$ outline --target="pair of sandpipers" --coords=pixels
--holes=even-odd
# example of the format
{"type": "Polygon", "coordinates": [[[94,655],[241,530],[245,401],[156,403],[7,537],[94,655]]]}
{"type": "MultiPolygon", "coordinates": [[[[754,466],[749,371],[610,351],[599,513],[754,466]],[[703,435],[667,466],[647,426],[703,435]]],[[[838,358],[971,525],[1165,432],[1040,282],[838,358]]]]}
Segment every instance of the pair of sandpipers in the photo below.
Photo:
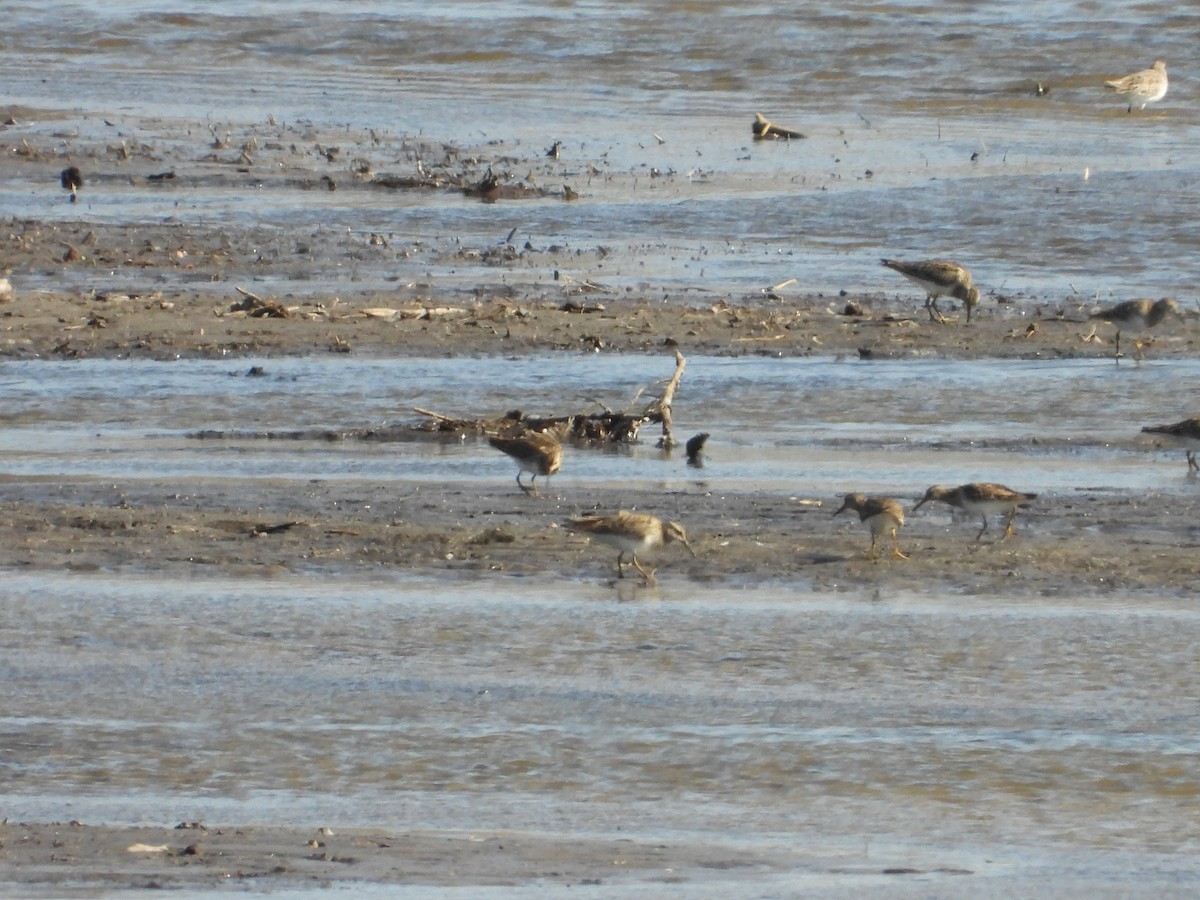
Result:
{"type": "MultiPolygon", "coordinates": [[[[966,310],[966,322],[970,322],[973,309],[979,302],[979,292],[968,269],[948,260],[906,261],[886,258],[881,260],[883,265],[903,275],[927,292],[926,308],[932,320],[943,323],[947,321],[936,305],[940,296],[950,296],[962,301],[966,310]]],[[[1169,297],[1155,301],[1140,299],[1126,301],[1092,314],[1091,319],[1109,322],[1116,327],[1114,358],[1119,362],[1121,355],[1121,333],[1137,335],[1158,325],[1169,317],[1182,318],[1177,302],[1169,297]]],[[[1135,350],[1139,360],[1143,355],[1143,341],[1135,338],[1135,350]]]]}
{"type": "MultiPolygon", "coordinates": [[[[927,502],[940,501],[981,516],[982,526],[975,538],[979,541],[987,529],[987,516],[1006,514],[1005,529],[1000,541],[1013,534],[1012,522],[1017,510],[1037,498],[1037,494],[1020,492],[997,483],[969,483],[953,488],[937,485],[929,488],[922,499],[913,508],[914,512],[927,502]]],[[[835,517],[848,510],[859,513],[860,521],[867,524],[871,532],[871,543],[867,553],[868,559],[877,559],[877,542],[886,535],[892,540],[892,558],[909,558],[899,549],[898,530],[905,524],[905,512],[901,503],[892,497],[870,497],[860,493],[851,493],[844,497],[842,506],[834,513],[835,517]]],[[[1143,427],[1142,432],[1151,434],[1185,450],[1189,475],[1200,470],[1196,455],[1200,450],[1200,416],[1174,423],[1143,427]]]]}
{"type": "MultiPolygon", "coordinates": [[[[1037,494],[1020,492],[997,483],[970,483],[955,487],[936,485],[929,488],[922,499],[913,508],[914,512],[929,501],[940,501],[982,517],[982,526],[975,539],[980,540],[987,529],[989,515],[1006,514],[1005,529],[1000,541],[1013,534],[1012,522],[1017,510],[1037,498],[1037,494]]],[[[877,558],[877,541],[886,534],[891,537],[893,558],[909,558],[899,548],[898,531],[905,521],[904,509],[899,501],[890,497],[869,497],[859,492],[844,496],[842,507],[834,513],[835,517],[848,510],[858,512],[861,521],[867,524],[871,532],[871,543],[867,555],[872,560],[877,558]]]]}
{"type": "MultiPolygon", "coordinates": [[[[695,550],[688,541],[684,526],[675,521],[665,521],[650,514],[621,510],[613,514],[580,516],[567,519],[567,527],[617,549],[617,578],[624,578],[624,557],[628,552],[632,564],[648,586],[656,585],[655,570],[645,569],[637,557],[637,552],[648,552],[660,546],[674,542],[682,543],[695,557],[695,550]]],[[[548,478],[561,470],[563,455],[561,441],[549,433],[529,431],[515,436],[491,435],[488,442],[518,462],[517,483],[525,493],[538,497],[536,478],[540,476],[548,478]],[[522,482],[521,475],[527,472],[531,473],[529,484],[522,482]]]]}

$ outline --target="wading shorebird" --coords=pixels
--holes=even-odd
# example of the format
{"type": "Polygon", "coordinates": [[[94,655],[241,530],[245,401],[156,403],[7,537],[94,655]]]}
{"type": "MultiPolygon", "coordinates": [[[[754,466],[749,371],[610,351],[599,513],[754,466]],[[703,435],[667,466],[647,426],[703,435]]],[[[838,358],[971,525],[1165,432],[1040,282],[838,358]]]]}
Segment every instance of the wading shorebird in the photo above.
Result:
{"type": "Polygon", "coordinates": [[[1129,102],[1127,112],[1132,112],[1133,105],[1139,105],[1139,110],[1144,110],[1147,104],[1161,100],[1166,95],[1168,88],[1168,79],[1165,61],[1160,59],[1155,61],[1151,68],[1136,72],[1118,79],[1109,80],[1104,83],[1119,94],[1128,95],[1129,102]]]}
{"type": "Polygon", "coordinates": [[[672,542],[681,542],[694,557],[695,551],[688,541],[683,525],[674,521],[663,522],[658,517],[621,510],[614,514],[601,516],[593,515],[570,518],[567,523],[570,529],[587,535],[600,542],[618,549],[617,566],[618,578],[623,578],[623,557],[629,552],[633,565],[642,576],[648,587],[656,585],[655,570],[646,571],[637,560],[637,551],[645,552],[672,542]]]}
{"type": "Polygon", "coordinates": [[[860,493],[852,493],[845,496],[842,507],[834,514],[834,518],[849,509],[859,513],[860,521],[868,524],[871,532],[871,543],[867,555],[868,560],[877,560],[877,540],[884,535],[890,535],[892,542],[892,558],[909,559],[898,547],[898,530],[905,523],[905,515],[901,502],[889,497],[869,497],[860,493]]]}
{"type": "Polygon", "coordinates": [[[981,515],[982,526],[976,537],[977,542],[987,529],[987,516],[1007,513],[1004,535],[999,540],[1003,540],[1013,533],[1012,522],[1018,508],[1037,498],[1037,494],[1014,491],[1006,486],[994,483],[969,483],[954,488],[936,485],[929,488],[921,501],[914,506],[913,513],[929,501],[938,500],[971,513],[981,515]]]}
{"type": "Polygon", "coordinates": [[[519,466],[516,478],[518,486],[527,494],[539,496],[536,479],[539,475],[548,477],[560,471],[563,459],[563,452],[560,442],[551,435],[535,432],[529,432],[521,436],[509,437],[496,435],[488,436],[489,443],[517,461],[519,466]],[[522,472],[531,472],[532,476],[528,485],[521,482],[522,472]]]}
{"type": "Polygon", "coordinates": [[[1200,450],[1200,418],[1191,418],[1176,423],[1143,427],[1141,432],[1154,434],[1166,439],[1171,445],[1182,447],[1186,452],[1189,474],[1195,471],[1200,471],[1200,466],[1196,459],[1196,452],[1200,450]]]}
{"type": "Polygon", "coordinates": [[[926,308],[932,320],[943,323],[947,321],[937,307],[937,298],[944,295],[953,296],[963,302],[967,313],[966,322],[970,322],[972,311],[979,301],[979,291],[974,287],[971,274],[967,269],[948,260],[930,260],[910,262],[885,258],[880,261],[884,266],[898,272],[927,292],[926,308]]]}
{"type": "Polygon", "coordinates": [[[77,199],[77,190],[83,186],[83,178],[79,168],[72,166],[62,170],[60,174],[60,182],[63,188],[70,192],[70,202],[75,203],[77,199]]]}
{"type": "MultiPolygon", "coordinates": [[[[1130,300],[1092,314],[1088,318],[1109,322],[1116,327],[1116,342],[1114,357],[1119,364],[1121,333],[1137,335],[1158,325],[1168,316],[1182,317],[1177,302],[1170,298],[1163,298],[1156,301],[1146,299],[1130,300]]],[[[1136,359],[1143,359],[1143,342],[1135,337],[1136,359]]]]}

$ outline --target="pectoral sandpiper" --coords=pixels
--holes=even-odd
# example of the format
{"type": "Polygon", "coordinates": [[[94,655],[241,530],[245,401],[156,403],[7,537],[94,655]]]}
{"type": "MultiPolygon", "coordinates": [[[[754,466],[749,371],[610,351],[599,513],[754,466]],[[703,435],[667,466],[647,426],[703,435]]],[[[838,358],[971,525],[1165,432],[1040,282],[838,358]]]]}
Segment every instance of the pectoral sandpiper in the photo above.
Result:
{"type": "Polygon", "coordinates": [[[901,502],[889,497],[869,497],[860,493],[852,493],[845,496],[842,507],[834,514],[834,518],[847,510],[852,510],[858,513],[861,521],[867,523],[871,532],[871,543],[866,557],[874,561],[877,557],[876,545],[879,538],[884,535],[890,535],[892,542],[892,557],[903,559],[909,558],[899,549],[897,532],[906,519],[901,502]]]}
{"type": "Polygon", "coordinates": [[[970,322],[972,310],[979,302],[979,291],[974,287],[971,274],[963,267],[947,260],[931,260],[910,262],[883,258],[881,264],[905,276],[927,292],[926,308],[932,320],[943,323],[947,321],[937,307],[937,298],[944,295],[953,296],[963,302],[967,313],[966,322],[970,322]]]}
{"type": "Polygon", "coordinates": [[[539,475],[548,477],[560,471],[563,459],[563,452],[560,442],[550,435],[536,432],[529,432],[520,436],[513,437],[494,435],[488,438],[490,444],[516,460],[519,466],[516,478],[518,486],[527,494],[539,495],[535,480],[539,475]],[[529,472],[533,474],[528,485],[521,482],[522,472],[529,472]]]}
{"type": "Polygon", "coordinates": [[[636,554],[640,551],[645,552],[669,543],[679,541],[695,556],[695,551],[688,541],[684,527],[680,523],[672,521],[664,522],[656,516],[622,510],[614,514],[601,516],[593,515],[571,518],[567,523],[569,528],[588,535],[598,541],[618,549],[617,568],[618,578],[623,578],[623,558],[626,553],[630,554],[633,565],[642,576],[648,586],[655,585],[655,570],[648,571],[641,566],[636,554]]]}
{"type": "Polygon", "coordinates": [[[957,487],[933,486],[928,489],[923,498],[914,508],[914,512],[929,501],[937,500],[962,509],[969,513],[981,515],[982,526],[975,540],[980,540],[987,528],[987,516],[1007,513],[1005,533],[999,540],[1003,540],[1013,533],[1012,523],[1018,507],[1026,505],[1028,501],[1036,499],[1036,494],[1019,492],[1002,485],[993,483],[969,483],[957,487]]]}
{"type": "Polygon", "coordinates": [[[1200,464],[1197,463],[1196,454],[1200,449],[1200,418],[1191,418],[1176,423],[1143,427],[1142,432],[1158,435],[1167,439],[1169,443],[1184,448],[1186,453],[1189,473],[1193,471],[1200,471],[1200,464]]]}
{"type": "MultiPolygon", "coordinates": [[[[1119,363],[1120,355],[1120,339],[1123,332],[1135,335],[1155,327],[1168,316],[1183,317],[1175,300],[1168,298],[1163,298],[1156,301],[1145,299],[1130,300],[1092,314],[1089,318],[1108,322],[1116,327],[1116,342],[1114,357],[1119,363]]],[[[1144,343],[1135,337],[1135,347],[1138,360],[1143,358],[1142,348],[1144,343]]]]}
{"type": "Polygon", "coordinates": [[[1128,95],[1129,103],[1127,112],[1132,112],[1133,105],[1139,105],[1139,110],[1144,110],[1148,103],[1160,101],[1166,94],[1168,89],[1168,79],[1165,61],[1160,59],[1155,61],[1151,68],[1136,72],[1118,79],[1109,80],[1104,83],[1119,94],[1128,95]]]}

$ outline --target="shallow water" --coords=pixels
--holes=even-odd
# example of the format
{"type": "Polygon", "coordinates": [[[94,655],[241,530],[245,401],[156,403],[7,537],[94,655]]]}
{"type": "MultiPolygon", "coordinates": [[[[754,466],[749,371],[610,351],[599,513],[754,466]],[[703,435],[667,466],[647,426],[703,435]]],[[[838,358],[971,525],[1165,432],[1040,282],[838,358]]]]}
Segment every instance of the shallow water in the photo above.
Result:
{"type": "MultiPolygon", "coordinates": [[[[9,126],[4,140],[49,138],[57,154],[99,154],[83,161],[94,181],[78,207],[68,207],[56,185],[16,178],[0,183],[0,211],[17,216],[54,207],[62,220],[260,226],[294,244],[381,231],[418,249],[281,277],[279,290],[324,292],[346,283],[386,292],[413,280],[468,292],[482,281],[479,268],[443,259],[457,248],[494,245],[513,227],[535,250],[506,274],[516,287],[553,285],[553,271],[648,295],[689,291],[734,299],[795,276],[804,290],[913,293],[877,263],[879,256],[950,256],[971,267],[985,292],[1108,300],[1163,293],[1195,297],[1189,273],[1200,238],[1193,213],[1200,181],[1193,153],[1200,122],[1188,68],[1198,14],[1170,3],[1044,3],[1019,9],[993,4],[778,4],[564,2],[552,4],[410,3],[215,2],[185,11],[153,1],[104,6],[53,1],[9,4],[0,70],[9,103],[62,110],[67,120],[9,126]],[[557,190],[566,182],[584,195],[581,203],[541,200],[488,206],[452,193],[358,191],[346,175],[353,159],[369,159],[379,172],[414,173],[414,137],[494,150],[497,168],[557,190]],[[1163,56],[1177,75],[1164,102],[1130,116],[1102,81],[1148,65],[1163,56]],[[239,183],[228,166],[205,166],[211,128],[235,146],[252,133],[262,136],[257,163],[239,183]],[[756,110],[809,136],[792,144],[751,142],[748,124],[756,110]],[[125,178],[172,168],[222,177],[148,189],[125,178]],[[327,174],[339,177],[337,193],[297,188],[298,180],[327,174]],[[122,143],[149,149],[123,164],[104,148],[122,143]],[[336,166],[309,151],[334,140],[343,152],[336,166]],[[546,251],[553,246],[589,251],[586,260],[546,251]],[[543,150],[563,140],[563,158],[548,164],[543,150]],[[1030,93],[1039,80],[1053,88],[1046,98],[1030,93]],[[589,254],[601,246],[617,251],[598,260],[589,254]]],[[[113,287],[138,287],[138,271],[112,272],[113,287]]]]}
{"type": "MultiPolygon", "coordinates": [[[[682,440],[701,430],[711,433],[704,469],[686,470],[656,449],[652,426],[636,445],[608,450],[576,450],[554,482],[563,492],[584,485],[684,483],[699,480],[715,487],[830,496],[851,489],[920,494],[929,484],[992,480],[1039,492],[1193,488],[1179,476],[1182,451],[1154,449],[1140,434],[1141,425],[1177,420],[1187,412],[1177,405],[1179,385],[1200,375],[1200,361],[1176,360],[1117,367],[1110,360],[1014,361],[775,359],[691,357],[674,408],[675,432],[682,440]]],[[[416,483],[484,484],[511,473],[511,464],[479,438],[381,442],[277,439],[308,428],[336,433],[423,421],[415,406],[462,418],[496,416],[518,404],[531,416],[584,410],[637,408],[639,390],[652,397],[674,366],[665,358],[564,354],[516,359],[313,359],[141,361],[9,362],[0,365],[0,389],[6,396],[0,472],[23,479],[200,479],[217,474],[232,478],[361,479],[395,486],[416,483]],[[202,431],[223,432],[228,439],[197,440],[202,431]],[[261,378],[246,375],[253,364],[263,367],[261,378]]]]}
{"type": "Polygon", "coordinates": [[[863,828],[878,855],[997,852],[991,864],[1025,868],[1062,862],[1068,853],[1113,854],[1101,867],[1194,848],[1197,738],[1194,723],[1200,617],[1187,601],[1076,598],[959,600],[901,593],[876,599],[768,589],[733,591],[672,584],[636,603],[614,603],[610,589],[509,578],[469,586],[401,577],[374,581],[204,581],[166,585],[151,579],[16,575],[5,578],[0,670],[8,686],[0,731],[7,767],[5,812],[10,818],[145,822],[238,820],[300,825],[366,823],[390,827],[655,834],[663,838],[810,842],[823,853],[868,860],[863,828]]]}

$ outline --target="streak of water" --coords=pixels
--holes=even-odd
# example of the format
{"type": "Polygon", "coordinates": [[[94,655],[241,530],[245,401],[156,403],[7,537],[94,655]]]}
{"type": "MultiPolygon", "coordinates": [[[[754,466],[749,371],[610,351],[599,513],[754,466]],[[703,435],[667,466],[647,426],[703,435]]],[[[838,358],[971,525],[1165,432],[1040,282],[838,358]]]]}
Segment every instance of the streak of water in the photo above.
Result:
{"type": "MultiPolygon", "coordinates": [[[[248,377],[251,361],[6,363],[0,370],[7,411],[0,443],[3,470],[14,476],[48,478],[204,477],[218,470],[230,477],[347,478],[378,482],[443,481],[465,484],[493,479],[509,465],[482,441],[265,440],[254,436],[318,429],[338,433],[420,420],[416,406],[466,418],[499,415],[517,403],[530,415],[585,410],[596,400],[618,410],[669,374],[662,359],[564,355],[521,359],[432,360],[273,359],[260,362],[265,376],[248,377]],[[228,433],[228,439],[200,441],[190,436],[208,430],[228,433]]],[[[701,429],[713,434],[703,478],[710,485],[830,494],[844,488],[847,471],[867,490],[971,480],[1017,481],[1039,491],[1161,485],[1162,469],[1146,463],[1148,443],[1141,441],[1140,426],[1181,417],[1176,385],[1200,373],[1200,364],[1186,360],[1117,368],[1107,361],[856,361],[696,358],[691,359],[675,406],[675,427],[683,438],[701,429]],[[1105,397],[1102,416],[1095,407],[1097,392],[1105,397]]],[[[692,478],[654,449],[651,433],[625,452],[575,451],[560,479],[562,485],[692,478]]]]}

